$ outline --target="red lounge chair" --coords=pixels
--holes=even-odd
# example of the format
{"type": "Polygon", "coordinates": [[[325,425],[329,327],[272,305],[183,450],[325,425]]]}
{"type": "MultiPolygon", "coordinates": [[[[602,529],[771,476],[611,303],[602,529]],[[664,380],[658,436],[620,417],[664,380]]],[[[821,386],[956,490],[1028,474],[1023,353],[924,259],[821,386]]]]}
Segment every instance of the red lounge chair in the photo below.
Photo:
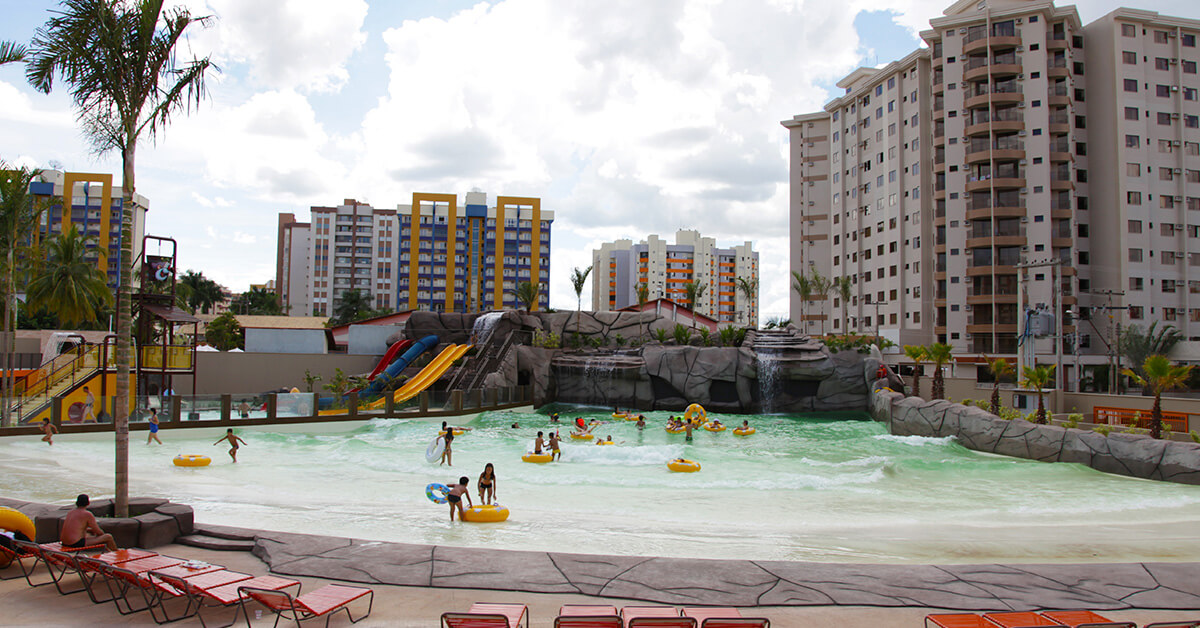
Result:
{"type": "Polygon", "coordinates": [[[30,586],[40,586],[53,583],[59,588],[59,581],[69,572],[75,569],[74,565],[58,556],[48,560],[47,552],[58,552],[66,555],[103,548],[105,546],[87,546],[79,548],[73,548],[68,551],[64,551],[60,543],[38,544],[26,541],[14,540],[13,542],[17,550],[33,556],[33,563],[26,568],[25,564],[22,560],[21,565],[30,586]],[[31,578],[31,574],[36,568],[38,563],[44,564],[51,578],[47,582],[34,583],[31,578]]]}
{"type": "Polygon", "coordinates": [[[698,624],[695,618],[681,616],[678,610],[673,607],[663,606],[625,606],[621,612],[626,628],[696,628],[698,624]]]}
{"type": "Polygon", "coordinates": [[[195,613],[192,599],[179,590],[167,584],[151,572],[136,573],[117,565],[107,565],[103,571],[114,589],[113,602],[122,616],[148,609],[154,621],[159,624],[167,623],[188,617],[195,613]],[[136,605],[129,597],[135,590],[139,592],[143,602],[136,605]]]}
{"type": "Polygon", "coordinates": [[[1189,620],[1177,621],[1159,622],[1148,624],[1142,628],[1200,628],[1200,619],[1196,620],[1189,620]]]}
{"type": "Polygon", "coordinates": [[[325,616],[327,628],[330,620],[335,613],[344,610],[351,623],[355,623],[370,615],[373,605],[373,589],[330,584],[312,592],[295,597],[284,591],[245,587],[239,587],[240,601],[243,613],[247,613],[245,606],[246,600],[253,600],[265,606],[276,614],[276,623],[287,615],[298,624],[305,620],[325,616]],[[355,619],[349,609],[349,604],[363,598],[368,597],[368,608],[363,615],[355,619]]]}
{"type": "Polygon", "coordinates": [[[448,628],[516,628],[523,625],[528,628],[530,622],[527,605],[521,604],[500,604],[479,602],[472,605],[468,612],[451,612],[443,613],[441,617],[442,625],[448,628]]]}
{"type": "Polygon", "coordinates": [[[1042,616],[1034,612],[995,612],[991,613],[986,613],[982,616],[1001,628],[1033,628],[1045,626],[1063,626],[1064,624],[1042,616]]]}
{"type": "Polygon", "coordinates": [[[742,617],[740,610],[732,607],[685,607],[681,613],[686,617],[690,617],[698,621],[701,628],[770,628],[770,621],[765,618],[752,618],[742,617]]]}
{"type": "Polygon", "coordinates": [[[971,613],[958,613],[956,614],[943,614],[927,615],[925,619],[925,624],[926,628],[933,626],[940,628],[996,628],[996,624],[988,621],[977,614],[971,613]]]}
{"type": "Polygon", "coordinates": [[[252,577],[248,575],[230,571],[214,571],[189,577],[185,577],[155,571],[154,575],[172,588],[181,591],[190,598],[189,604],[194,607],[202,625],[207,628],[204,613],[204,608],[228,608],[237,606],[232,619],[229,623],[223,624],[221,628],[227,628],[235,623],[244,606],[240,604],[243,596],[241,589],[246,587],[274,591],[281,591],[295,587],[291,594],[298,594],[301,586],[299,581],[271,576],[252,577]]]}
{"type": "Polygon", "coordinates": [[[1041,615],[1055,621],[1073,628],[1136,628],[1136,623],[1125,621],[1115,621],[1088,610],[1083,610],[1061,611],[1043,611],[1041,615]]]}
{"type": "Polygon", "coordinates": [[[32,572],[40,561],[39,555],[23,548],[11,549],[5,546],[0,545],[0,561],[7,562],[3,569],[7,570],[15,565],[20,572],[9,575],[0,574],[0,581],[15,579],[23,576],[31,587],[49,583],[50,582],[34,584],[31,579],[32,572]]]}
{"type": "Polygon", "coordinates": [[[563,605],[560,609],[559,614],[555,621],[554,628],[623,628],[623,624],[616,607],[605,605],[563,605]]]}

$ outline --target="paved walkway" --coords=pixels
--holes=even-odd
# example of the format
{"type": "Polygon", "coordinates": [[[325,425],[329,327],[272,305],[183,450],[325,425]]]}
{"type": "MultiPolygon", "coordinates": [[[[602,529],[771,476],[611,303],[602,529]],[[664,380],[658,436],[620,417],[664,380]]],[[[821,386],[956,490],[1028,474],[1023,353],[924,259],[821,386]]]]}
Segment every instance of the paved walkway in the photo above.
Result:
{"type": "Polygon", "coordinates": [[[255,538],[254,553],[265,561],[273,572],[296,576],[312,576],[366,583],[461,589],[480,589],[609,597],[675,605],[920,607],[969,610],[1022,610],[1087,608],[1095,610],[1146,609],[1200,609],[1200,563],[1051,564],[1037,565],[885,565],[656,558],[497,550],[378,542],[320,536],[259,531],[204,525],[200,529],[255,538]]]}

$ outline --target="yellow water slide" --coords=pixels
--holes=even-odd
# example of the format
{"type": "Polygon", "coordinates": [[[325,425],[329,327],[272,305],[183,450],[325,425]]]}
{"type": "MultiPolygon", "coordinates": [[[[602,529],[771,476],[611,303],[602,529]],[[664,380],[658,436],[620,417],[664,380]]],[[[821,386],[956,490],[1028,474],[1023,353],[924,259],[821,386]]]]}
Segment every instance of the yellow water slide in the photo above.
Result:
{"type": "MultiPolygon", "coordinates": [[[[464,345],[452,344],[448,346],[415,376],[394,392],[393,399],[395,403],[401,403],[410,399],[440,379],[449,368],[470,349],[472,345],[464,345]]],[[[383,408],[386,397],[382,397],[364,407],[373,410],[383,408]]]]}

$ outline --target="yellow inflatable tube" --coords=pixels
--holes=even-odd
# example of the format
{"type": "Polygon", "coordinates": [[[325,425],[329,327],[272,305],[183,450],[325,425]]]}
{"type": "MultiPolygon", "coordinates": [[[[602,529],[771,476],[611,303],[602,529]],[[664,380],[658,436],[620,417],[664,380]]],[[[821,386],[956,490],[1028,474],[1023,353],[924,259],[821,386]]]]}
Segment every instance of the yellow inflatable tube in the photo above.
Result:
{"type": "Polygon", "coordinates": [[[553,457],[552,453],[545,453],[537,454],[530,452],[528,452],[522,456],[522,461],[529,463],[548,463],[553,461],[553,457]]]}
{"type": "Polygon", "coordinates": [[[209,457],[201,455],[186,455],[180,454],[173,459],[174,466],[187,467],[202,467],[207,466],[211,463],[211,459],[209,457]]]}
{"type": "Polygon", "coordinates": [[[12,532],[20,532],[31,540],[36,539],[36,528],[34,523],[29,517],[17,510],[6,507],[0,507],[0,528],[12,532]]]}
{"type": "Polygon", "coordinates": [[[616,444],[612,441],[608,440],[598,440],[594,443],[597,445],[614,445],[616,444]]]}
{"type": "Polygon", "coordinates": [[[756,433],[756,429],[752,427],[744,428],[739,427],[734,429],[733,432],[735,435],[742,436],[748,436],[756,433]]]}
{"type": "Polygon", "coordinates": [[[666,432],[674,434],[682,433],[686,431],[686,427],[671,428],[667,427],[669,428],[665,428],[666,432]]]}
{"type": "Polygon", "coordinates": [[[701,467],[700,463],[695,461],[680,458],[669,461],[668,464],[668,469],[674,472],[687,472],[687,473],[700,471],[701,467]]]}
{"type": "Polygon", "coordinates": [[[594,439],[594,434],[586,433],[580,434],[575,432],[571,432],[570,437],[575,440],[583,440],[585,441],[594,439]]]}
{"type": "Polygon", "coordinates": [[[721,432],[726,431],[727,427],[725,425],[715,426],[711,423],[707,423],[704,425],[704,429],[710,432],[721,432]]]}
{"type": "Polygon", "coordinates": [[[501,522],[508,519],[510,512],[508,508],[500,505],[477,505],[472,507],[464,509],[461,516],[463,521],[484,523],[485,522],[501,522]]]}
{"type": "Polygon", "coordinates": [[[705,409],[699,404],[691,404],[686,409],[683,417],[685,421],[703,423],[707,420],[705,409]]]}

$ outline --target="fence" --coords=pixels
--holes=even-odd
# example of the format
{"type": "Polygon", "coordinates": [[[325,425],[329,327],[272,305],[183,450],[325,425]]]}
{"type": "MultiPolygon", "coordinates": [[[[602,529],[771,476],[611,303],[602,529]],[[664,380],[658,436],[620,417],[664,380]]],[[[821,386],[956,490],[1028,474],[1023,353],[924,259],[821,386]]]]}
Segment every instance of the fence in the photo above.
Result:
{"type": "MultiPolygon", "coordinates": [[[[1122,408],[1095,406],[1093,410],[1093,423],[1126,426],[1136,424],[1136,427],[1150,429],[1152,422],[1152,415],[1150,411],[1145,411],[1122,408]]],[[[1189,413],[1166,411],[1162,411],[1163,421],[1173,432],[1188,432],[1189,413]]]]}

